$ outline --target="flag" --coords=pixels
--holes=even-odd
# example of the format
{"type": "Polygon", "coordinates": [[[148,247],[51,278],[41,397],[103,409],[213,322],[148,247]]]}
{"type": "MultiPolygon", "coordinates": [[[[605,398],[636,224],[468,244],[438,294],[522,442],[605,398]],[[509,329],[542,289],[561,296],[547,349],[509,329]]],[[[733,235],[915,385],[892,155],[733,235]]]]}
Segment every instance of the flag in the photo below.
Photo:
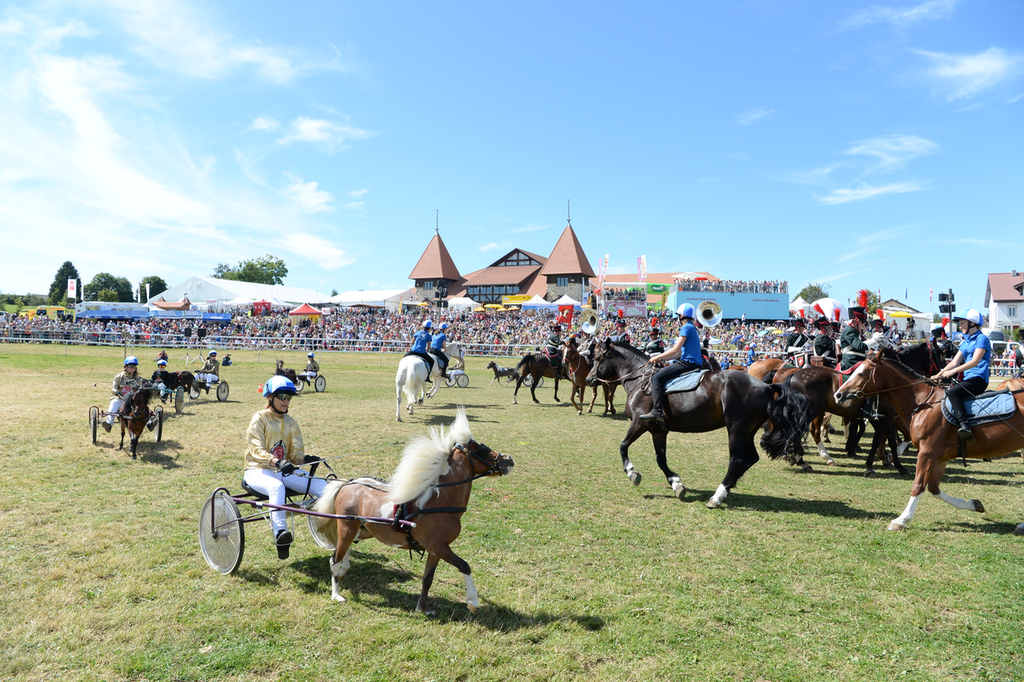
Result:
{"type": "Polygon", "coordinates": [[[647,270],[646,255],[642,255],[639,260],[640,282],[646,282],[647,270]]]}
{"type": "Polygon", "coordinates": [[[77,280],[69,277],[67,285],[68,286],[67,297],[70,301],[75,302],[77,301],[77,280]]]}
{"type": "Polygon", "coordinates": [[[637,257],[638,277],[638,281],[643,282],[643,274],[642,257],[637,257]]]}
{"type": "Polygon", "coordinates": [[[929,301],[932,302],[933,292],[934,290],[933,285],[932,288],[930,290],[929,297],[929,301]]]}
{"type": "Polygon", "coordinates": [[[150,282],[146,282],[146,297],[147,303],[149,300],[151,295],[150,292],[150,282]]]}

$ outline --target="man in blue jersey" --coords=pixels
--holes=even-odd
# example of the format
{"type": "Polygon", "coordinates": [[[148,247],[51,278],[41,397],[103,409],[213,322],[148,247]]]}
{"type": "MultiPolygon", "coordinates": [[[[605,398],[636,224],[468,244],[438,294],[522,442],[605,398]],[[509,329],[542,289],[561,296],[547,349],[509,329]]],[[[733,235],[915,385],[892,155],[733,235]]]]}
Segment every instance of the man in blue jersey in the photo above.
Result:
{"type": "Polygon", "coordinates": [[[427,363],[427,371],[428,377],[425,381],[432,383],[429,377],[432,368],[434,364],[434,359],[428,354],[428,349],[432,339],[432,321],[428,319],[422,322],[421,327],[414,335],[412,346],[406,355],[414,355],[419,357],[427,363]]]}
{"type": "Polygon", "coordinates": [[[429,354],[435,357],[439,361],[440,377],[443,379],[448,379],[447,370],[449,359],[445,352],[447,337],[445,333],[448,327],[448,323],[442,323],[437,333],[433,334],[430,344],[429,354]]]}
{"type": "Polygon", "coordinates": [[[640,416],[641,421],[663,422],[665,418],[663,408],[664,388],[668,382],[686,372],[701,368],[703,363],[699,333],[693,323],[696,312],[693,304],[683,303],[677,311],[682,323],[679,336],[669,350],[652,356],[649,361],[653,365],[666,360],[676,360],[656,373],[651,379],[652,395],[652,408],[650,412],[640,416]]]}
{"type": "Polygon", "coordinates": [[[981,332],[982,316],[978,311],[971,309],[964,312],[958,321],[958,327],[964,338],[952,360],[936,374],[937,379],[951,378],[963,371],[963,380],[947,389],[946,395],[949,400],[953,416],[959,424],[958,436],[965,441],[974,441],[963,404],[964,400],[975,397],[987,389],[990,377],[990,365],[992,353],[992,345],[988,337],[981,332]]]}

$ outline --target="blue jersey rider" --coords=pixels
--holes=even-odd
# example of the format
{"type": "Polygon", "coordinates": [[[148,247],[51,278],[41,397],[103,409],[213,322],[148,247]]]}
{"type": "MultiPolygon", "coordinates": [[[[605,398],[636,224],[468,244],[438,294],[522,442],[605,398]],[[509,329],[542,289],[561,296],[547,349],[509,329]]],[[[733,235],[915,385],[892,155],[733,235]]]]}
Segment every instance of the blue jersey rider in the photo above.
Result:
{"type": "Polygon", "coordinates": [[[671,348],[664,352],[652,356],[648,362],[654,365],[666,360],[675,360],[674,362],[656,372],[651,379],[652,409],[639,417],[643,421],[663,422],[665,418],[663,407],[664,390],[667,383],[686,372],[701,368],[703,364],[700,336],[693,322],[696,314],[694,306],[689,303],[684,303],[676,310],[682,321],[679,336],[671,348]]]}
{"type": "Polygon", "coordinates": [[[432,383],[429,377],[435,360],[430,355],[428,351],[432,338],[432,321],[428,319],[422,322],[421,327],[414,335],[412,346],[406,355],[414,355],[423,359],[427,364],[427,382],[432,383]]]}
{"type": "Polygon", "coordinates": [[[970,428],[963,402],[980,394],[987,389],[990,377],[990,365],[992,353],[992,344],[988,337],[981,332],[982,316],[977,310],[969,309],[958,319],[958,329],[965,335],[955,355],[945,367],[936,374],[937,379],[950,378],[963,371],[963,380],[947,389],[946,394],[949,401],[952,413],[959,426],[958,433],[960,438],[967,441],[975,440],[970,428]]]}
{"type": "MultiPolygon", "coordinates": [[[[243,479],[244,486],[267,496],[270,504],[281,506],[285,503],[286,490],[308,493],[311,497],[320,497],[327,483],[325,479],[312,477],[298,467],[319,462],[321,458],[305,454],[301,431],[297,422],[289,413],[291,400],[297,393],[294,383],[284,376],[274,375],[265,382],[263,394],[267,399],[267,406],[253,416],[247,429],[243,479]]],[[[285,511],[271,510],[270,519],[279,558],[288,559],[292,535],[288,529],[285,511]]]]}
{"type": "Polygon", "coordinates": [[[445,331],[448,327],[448,323],[442,323],[439,328],[439,331],[433,335],[430,344],[429,354],[438,359],[440,370],[440,378],[448,379],[447,370],[449,359],[445,352],[447,338],[445,331]]]}

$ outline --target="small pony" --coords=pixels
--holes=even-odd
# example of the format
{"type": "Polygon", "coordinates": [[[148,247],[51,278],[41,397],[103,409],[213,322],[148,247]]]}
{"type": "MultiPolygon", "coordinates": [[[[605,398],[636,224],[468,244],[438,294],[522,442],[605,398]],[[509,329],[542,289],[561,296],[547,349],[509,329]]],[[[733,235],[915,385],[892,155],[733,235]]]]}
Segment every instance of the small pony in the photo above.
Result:
{"type": "Polygon", "coordinates": [[[415,437],[406,447],[390,483],[368,477],[330,482],[313,508],[316,513],[347,516],[339,519],[318,517],[315,523],[318,531],[337,547],[329,561],[332,578],[332,600],[345,602],[338,588],[339,581],[350,568],[349,553],[352,543],[373,536],[388,546],[428,553],[416,612],[433,613],[427,609],[427,597],[437,565],[442,558],[462,572],[466,585],[466,602],[470,611],[476,613],[479,603],[469,564],[449,548],[460,534],[462,516],[467,508],[473,481],[479,478],[506,475],[515,466],[512,459],[474,441],[465,411],[460,408],[450,430],[432,427],[428,436],[415,437]],[[362,523],[359,517],[394,517],[394,525],[362,523]],[[400,529],[401,520],[414,521],[415,527],[400,529]]]}
{"type": "Polygon", "coordinates": [[[284,368],[284,361],[279,358],[276,362],[276,366],[275,375],[285,376],[295,384],[298,380],[295,370],[290,368],[284,368]]]}
{"type": "Polygon", "coordinates": [[[490,361],[486,367],[488,369],[492,369],[494,372],[494,377],[489,385],[492,385],[496,379],[500,385],[507,385],[512,379],[516,378],[516,372],[514,368],[510,368],[499,366],[493,361],[490,361]],[[504,383],[502,383],[501,379],[505,379],[504,383]]]}
{"type": "Polygon", "coordinates": [[[119,421],[121,428],[121,440],[118,450],[124,449],[124,442],[126,431],[129,435],[131,459],[137,459],[138,440],[144,428],[148,426],[152,429],[151,422],[152,413],[148,406],[153,393],[150,388],[140,388],[126,397],[118,414],[119,421]]]}

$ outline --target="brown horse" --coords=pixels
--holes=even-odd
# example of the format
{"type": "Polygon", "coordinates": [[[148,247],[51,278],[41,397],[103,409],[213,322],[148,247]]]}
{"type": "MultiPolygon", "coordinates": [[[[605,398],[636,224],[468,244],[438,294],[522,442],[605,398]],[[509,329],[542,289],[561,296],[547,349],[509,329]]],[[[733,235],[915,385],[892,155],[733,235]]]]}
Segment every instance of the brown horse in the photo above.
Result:
{"type": "Polygon", "coordinates": [[[416,611],[430,613],[427,609],[427,597],[437,565],[441,559],[457,568],[465,578],[467,607],[475,613],[479,603],[469,564],[453,552],[450,546],[461,533],[461,518],[467,507],[473,481],[479,478],[510,473],[514,463],[510,458],[474,441],[465,412],[460,410],[450,430],[431,428],[429,437],[423,436],[413,439],[406,448],[390,484],[373,478],[335,481],[329,484],[313,509],[318,513],[360,517],[395,516],[395,525],[364,523],[357,518],[318,518],[316,525],[320,532],[337,546],[330,560],[332,579],[332,600],[345,601],[338,588],[338,582],[350,568],[349,551],[352,543],[373,536],[388,546],[428,553],[416,611]],[[398,520],[412,521],[416,527],[399,530],[398,520]]]}
{"type": "Polygon", "coordinates": [[[782,367],[784,363],[782,359],[778,358],[768,358],[754,362],[746,368],[747,373],[756,378],[763,381],[765,376],[770,372],[777,370],[782,367]]]}
{"type": "Polygon", "coordinates": [[[285,376],[295,384],[299,381],[295,370],[291,368],[284,368],[284,360],[278,359],[276,363],[275,375],[285,376]]]}
{"type": "Polygon", "coordinates": [[[769,417],[776,428],[760,441],[772,460],[784,455],[790,442],[799,438],[809,424],[809,407],[806,398],[786,386],[765,384],[745,373],[724,371],[708,372],[695,389],[666,395],[664,403],[665,422],[644,422],[639,416],[651,410],[650,380],[654,370],[647,355],[629,346],[606,341],[595,348],[594,367],[588,379],[590,383],[620,381],[627,392],[625,414],[631,418],[631,423],[619,448],[625,473],[636,486],[642,478],[629,459],[628,447],[645,433],[651,433],[658,463],[677,497],[681,500],[686,490],[677,474],[667,466],[666,446],[668,431],[700,433],[727,428],[729,440],[729,466],[725,477],[707,505],[710,509],[720,506],[741,477],[759,458],[754,442],[754,435],[769,417]]]}
{"type": "Polygon", "coordinates": [[[556,402],[560,402],[557,396],[558,383],[566,369],[564,358],[558,368],[553,368],[550,359],[542,353],[526,354],[516,367],[516,385],[513,395],[513,404],[517,404],[517,392],[527,376],[531,376],[530,390],[534,403],[541,402],[536,398],[535,391],[540,377],[554,378],[554,398],[556,402]]]}
{"type": "MultiPolygon", "coordinates": [[[[585,391],[588,386],[587,379],[592,367],[586,356],[580,354],[576,344],[576,338],[571,338],[565,352],[565,360],[568,371],[568,377],[572,384],[572,390],[570,399],[578,415],[582,415],[582,409],[585,391]],[[575,400],[578,392],[580,403],[578,406],[575,400]]],[[[605,403],[604,415],[617,413],[614,406],[614,394],[617,383],[602,384],[605,403]]],[[[591,413],[597,397],[597,385],[592,387],[592,399],[587,413],[591,413]]]]}
{"type": "Polygon", "coordinates": [[[129,435],[131,459],[136,459],[139,436],[147,425],[152,429],[151,419],[153,415],[148,406],[150,400],[153,394],[149,388],[141,388],[130,394],[125,398],[117,416],[121,427],[121,441],[118,449],[123,450],[126,431],[129,435]]]}
{"type": "MultiPolygon", "coordinates": [[[[939,487],[947,462],[961,456],[978,459],[992,458],[1013,452],[1024,446],[1024,392],[1013,391],[1016,409],[1007,419],[972,426],[975,442],[963,445],[958,436],[958,426],[947,421],[942,412],[944,392],[935,380],[929,379],[899,363],[886,360],[880,352],[872,351],[836,395],[837,402],[844,404],[871,395],[883,395],[909,425],[913,441],[918,450],[917,465],[909,503],[901,515],[889,523],[888,530],[903,530],[912,520],[917,506],[925,490],[956,508],[984,512],[984,507],[980,501],[952,497],[942,492],[939,487]]],[[[1024,533],[1024,523],[1017,529],[1024,533]]]]}

